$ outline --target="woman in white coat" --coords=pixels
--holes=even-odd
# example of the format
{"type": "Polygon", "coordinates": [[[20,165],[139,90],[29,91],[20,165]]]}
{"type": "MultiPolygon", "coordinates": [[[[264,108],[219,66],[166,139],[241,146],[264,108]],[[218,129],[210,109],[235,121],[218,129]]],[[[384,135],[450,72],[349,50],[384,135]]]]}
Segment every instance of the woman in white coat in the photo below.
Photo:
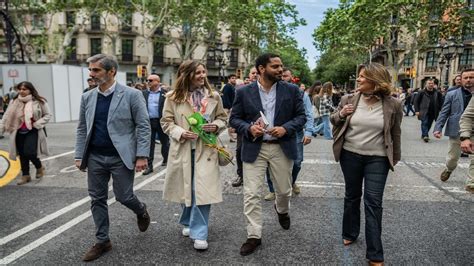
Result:
{"type": "Polygon", "coordinates": [[[32,83],[25,81],[17,84],[18,92],[17,97],[11,102],[0,123],[0,136],[6,131],[10,134],[9,153],[10,160],[16,160],[17,153],[20,159],[22,174],[21,180],[16,184],[22,185],[31,181],[29,162],[33,163],[36,169],[36,178],[41,178],[44,174],[45,168],[43,167],[39,158],[40,155],[48,155],[48,152],[44,127],[48,123],[52,116],[45,98],[39,95],[32,83]]]}
{"type": "Polygon", "coordinates": [[[179,222],[184,226],[181,234],[188,236],[194,240],[194,248],[200,250],[208,249],[208,222],[211,203],[222,202],[222,189],[219,171],[218,154],[216,150],[207,146],[198,136],[190,130],[186,118],[196,112],[200,112],[208,121],[203,127],[204,131],[218,133],[222,132],[226,127],[227,116],[223,108],[221,99],[218,93],[212,90],[207,79],[207,72],[204,64],[190,60],[182,63],[178,69],[177,78],[174,90],[167,94],[164,106],[161,124],[164,131],[170,138],[170,149],[164,187],[163,198],[170,201],[181,203],[184,208],[179,222]]]}

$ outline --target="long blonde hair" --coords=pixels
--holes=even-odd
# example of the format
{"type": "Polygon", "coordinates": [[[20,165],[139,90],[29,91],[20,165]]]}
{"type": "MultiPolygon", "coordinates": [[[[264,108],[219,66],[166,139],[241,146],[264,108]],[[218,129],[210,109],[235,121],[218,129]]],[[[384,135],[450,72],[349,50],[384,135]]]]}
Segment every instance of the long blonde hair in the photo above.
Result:
{"type": "Polygon", "coordinates": [[[382,96],[387,96],[391,95],[393,88],[391,81],[391,77],[387,69],[382,65],[378,63],[371,63],[366,65],[360,65],[357,73],[359,74],[363,70],[365,70],[364,74],[365,78],[375,84],[374,94],[382,96]]]}
{"type": "MultiPolygon", "coordinates": [[[[203,66],[206,70],[206,66],[202,63],[192,60],[185,60],[179,67],[177,73],[177,79],[175,84],[174,89],[169,97],[172,100],[178,103],[183,103],[187,101],[189,90],[192,86],[192,82],[195,76],[195,72],[198,67],[203,66]]],[[[208,90],[209,95],[212,95],[212,89],[206,76],[204,80],[204,88],[208,90]]]]}

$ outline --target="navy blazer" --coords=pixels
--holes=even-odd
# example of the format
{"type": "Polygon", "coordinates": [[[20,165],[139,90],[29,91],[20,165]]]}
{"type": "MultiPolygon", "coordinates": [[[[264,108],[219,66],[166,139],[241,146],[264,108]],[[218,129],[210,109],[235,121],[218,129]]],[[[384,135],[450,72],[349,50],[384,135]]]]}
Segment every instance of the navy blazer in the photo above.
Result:
{"type": "MultiPolygon", "coordinates": [[[[164,104],[166,98],[165,96],[167,92],[167,90],[165,90],[162,86],[159,101],[159,107],[158,105],[159,111],[159,118],[163,117],[162,116],[164,104]]],[[[149,90],[143,90],[142,92],[145,98],[145,99],[147,110],[148,113],[148,99],[150,92],[149,90]]]]}
{"type": "MultiPolygon", "coordinates": [[[[276,98],[274,122],[274,126],[281,126],[285,128],[287,132],[284,136],[279,139],[279,144],[287,157],[292,160],[296,160],[297,156],[296,139],[296,132],[302,131],[306,121],[305,110],[303,100],[303,93],[297,86],[283,81],[278,81],[276,88],[276,98]]],[[[263,139],[263,136],[256,139],[255,141],[249,130],[251,123],[257,120],[260,116],[260,111],[264,111],[262,105],[257,82],[253,83],[237,90],[229,122],[231,127],[236,129],[239,134],[243,136],[242,149],[242,161],[249,163],[254,162],[259,154],[263,139]]]]}

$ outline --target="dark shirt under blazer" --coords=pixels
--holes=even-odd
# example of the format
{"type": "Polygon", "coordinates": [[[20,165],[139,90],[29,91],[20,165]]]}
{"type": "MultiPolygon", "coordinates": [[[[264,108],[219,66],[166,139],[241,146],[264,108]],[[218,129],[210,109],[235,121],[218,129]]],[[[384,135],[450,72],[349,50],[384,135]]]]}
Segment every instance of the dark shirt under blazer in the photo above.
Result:
{"type": "MultiPolygon", "coordinates": [[[[296,138],[296,132],[302,131],[305,124],[306,120],[302,91],[296,86],[279,80],[276,87],[276,101],[274,121],[274,126],[281,126],[285,128],[287,132],[284,136],[278,139],[280,145],[284,153],[289,159],[294,160],[297,158],[296,138]]],[[[263,109],[258,86],[256,81],[236,91],[236,95],[233,106],[229,122],[232,128],[235,128],[239,134],[243,136],[242,149],[242,161],[249,163],[254,162],[259,154],[263,139],[263,137],[259,137],[255,141],[249,130],[251,123],[255,121],[260,117],[260,113],[263,109]]]]}
{"type": "MultiPolygon", "coordinates": [[[[396,162],[400,161],[401,157],[401,123],[403,115],[403,112],[401,104],[398,100],[390,96],[383,96],[382,101],[383,116],[384,124],[383,128],[384,134],[384,143],[387,150],[387,156],[389,160],[391,170],[395,166],[396,162]]],[[[344,144],[345,137],[352,115],[347,116],[346,119],[341,119],[338,114],[345,104],[352,104],[354,107],[354,113],[362,94],[356,93],[358,94],[351,94],[343,96],[339,105],[337,112],[334,112],[330,117],[333,126],[333,134],[334,138],[333,149],[335,160],[339,161],[341,152],[344,144]]]]}

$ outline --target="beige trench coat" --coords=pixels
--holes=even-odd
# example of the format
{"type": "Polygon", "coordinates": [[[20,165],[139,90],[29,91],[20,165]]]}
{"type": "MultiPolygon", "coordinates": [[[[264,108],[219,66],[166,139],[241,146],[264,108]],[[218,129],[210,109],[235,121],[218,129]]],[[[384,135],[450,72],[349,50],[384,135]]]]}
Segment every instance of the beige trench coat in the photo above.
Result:
{"type": "MultiPolygon", "coordinates": [[[[46,135],[43,129],[52,117],[47,103],[42,104],[38,101],[34,100],[33,105],[33,121],[34,119],[33,127],[38,129],[38,137],[37,156],[44,155],[44,156],[49,155],[47,144],[47,140],[46,135]]],[[[9,158],[12,160],[16,160],[17,151],[16,146],[16,141],[17,129],[7,133],[9,133],[9,141],[10,139],[9,148],[9,158]]],[[[5,126],[2,121],[15,110],[8,108],[4,115],[3,119],[0,122],[0,136],[5,130],[5,126]]],[[[14,128],[17,128],[22,124],[20,123],[14,128]]]]}
{"type": "MultiPolygon", "coordinates": [[[[181,139],[182,133],[188,130],[189,126],[185,118],[193,114],[193,108],[188,102],[182,103],[177,103],[171,100],[167,97],[165,101],[161,123],[163,130],[170,138],[170,147],[164,186],[163,199],[174,202],[183,203],[187,206],[191,206],[192,195],[191,172],[191,140],[185,140],[181,139]]],[[[222,188],[218,160],[218,155],[216,150],[205,146],[199,138],[196,142],[195,159],[195,169],[194,174],[196,205],[203,205],[217,203],[222,201],[222,188]]],[[[211,97],[208,98],[208,103],[206,111],[210,118],[211,123],[217,125],[219,134],[225,129],[227,124],[227,116],[224,110],[220,96],[217,92],[213,92],[211,97]]]]}

